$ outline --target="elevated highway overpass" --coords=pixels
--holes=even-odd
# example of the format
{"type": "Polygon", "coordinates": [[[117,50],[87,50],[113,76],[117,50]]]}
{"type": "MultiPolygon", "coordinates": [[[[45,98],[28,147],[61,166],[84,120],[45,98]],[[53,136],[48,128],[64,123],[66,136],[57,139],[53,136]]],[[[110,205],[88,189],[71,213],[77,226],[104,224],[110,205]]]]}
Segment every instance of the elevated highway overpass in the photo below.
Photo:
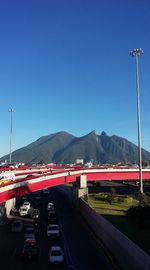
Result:
{"type": "MultiPolygon", "coordinates": [[[[109,181],[113,180],[118,181],[139,181],[139,170],[134,168],[119,169],[109,168],[105,169],[99,168],[62,168],[54,170],[49,169],[45,170],[35,168],[31,170],[20,170],[14,171],[16,178],[16,180],[4,185],[0,185],[0,205],[5,203],[6,214],[9,218],[9,213],[13,202],[15,197],[20,196],[49,187],[56,186],[63,184],[76,182],[78,177],[82,178],[82,175],[88,181],[109,181]]],[[[96,237],[98,241],[102,241],[107,249],[112,259],[120,266],[122,266],[121,269],[135,269],[139,268],[145,270],[149,269],[150,263],[149,256],[140,249],[125,236],[118,231],[101,216],[100,215],[96,215],[95,211],[91,208],[81,199],[79,205],[81,214],[84,218],[96,237]]],[[[148,181],[150,180],[150,169],[143,169],[143,180],[148,181]]]]}
{"type": "MultiPolygon", "coordinates": [[[[50,169],[44,170],[40,168],[37,169],[35,168],[31,170],[18,170],[14,171],[16,178],[16,180],[12,182],[6,184],[0,185],[0,203],[4,202],[10,199],[27,194],[46,188],[63,184],[69,183],[76,182],[76,179],[82,175],[86,175],[87,181],[113,181],[139,181],[139,172],[138,168],[117,169],[111,168],[104,169],[100,168],[81,168],[65,167],[57,169],[54,170],[50,169]]],[[[142,169],[143,181],[150,181],[150,169],[142,169]]]]}

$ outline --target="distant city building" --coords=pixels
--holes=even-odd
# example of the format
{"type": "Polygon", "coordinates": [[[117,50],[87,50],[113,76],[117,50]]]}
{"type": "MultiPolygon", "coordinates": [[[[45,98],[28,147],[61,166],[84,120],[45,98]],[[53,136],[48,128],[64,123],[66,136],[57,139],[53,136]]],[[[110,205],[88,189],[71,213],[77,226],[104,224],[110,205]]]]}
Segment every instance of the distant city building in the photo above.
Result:
{"type": "Polygon", "coordinates": [[[84,164],[84,159],[76,159],[76,164],[84,164]]]}
{"type": "Polygon", "coordinates": [[[85,165],[85,166],[90,168],[91,166],[92,168],[93,162],[91,160],[89,163],[88,161],[85,165]]]}

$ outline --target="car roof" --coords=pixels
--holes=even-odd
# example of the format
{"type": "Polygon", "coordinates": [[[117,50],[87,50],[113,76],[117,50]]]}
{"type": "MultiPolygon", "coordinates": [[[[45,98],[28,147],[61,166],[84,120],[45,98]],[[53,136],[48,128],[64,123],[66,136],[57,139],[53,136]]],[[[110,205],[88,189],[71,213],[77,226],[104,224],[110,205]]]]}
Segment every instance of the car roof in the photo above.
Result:
{"type": "Polygon", "coordinates": [[[50,224],[46,225],[49,227],[53,227],[57,226],[58,228],[58,224],[50,224]]]}
{"type": "Polygon", "coordinates": [[[59,246],[52,246],[51,249],[52,251],[57,250],[61,250],[61,247],[59,246]]]}
{"type": "Polygon", "coordinates": [[[34,228],[31,224],[31,226],[26,227],[26,231],[30,230],[34,230],[34,228]]]}
{"type": "Polygon", "coordinates": [[[24,206],[22,206],[21,205],[20,210],[27,210],[27,208],[24,204],[24,206]]]}
{"type": "Polygon", "coordinates": [[[32,213],[39,213],[40,211],[38,209],[34,209],[32,213]]]}
{"type": "Polygon", "coordinates": [[[28,204],[30,204],[30,202],[27,202],[27,201],[23,203],[23,205],[28,204]]]}
{"type": "Polygon", "coordinates": [[[55,211],[53,210],[49,210],[48,213],[49,214],[55,213],[55,211]]]}
{"type": "Polygon", "coordinates": [[[32,243],[37,243],[35,239],[36,238],[27,238],[25,241],[25,243],[29,243],[34,244],[32,243]]]}

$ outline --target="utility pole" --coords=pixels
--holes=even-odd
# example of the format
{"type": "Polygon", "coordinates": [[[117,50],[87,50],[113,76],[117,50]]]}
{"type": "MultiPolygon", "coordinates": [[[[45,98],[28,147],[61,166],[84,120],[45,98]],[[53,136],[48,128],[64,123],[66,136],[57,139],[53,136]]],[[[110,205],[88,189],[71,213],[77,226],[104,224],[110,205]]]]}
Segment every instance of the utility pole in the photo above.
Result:
{"type": "Polygon", "coordinates": [[[140,48],[135,48],[137,49],[133,49],[130,53],[131,56],[135,57],[136,63],[136,84],[137,102],[137,111],[138,129],[138,149],[139,167],[139,183],[140,201],[140,205],[143,197],[143,187],[142,170],[142,161],[141,144],[141,135],[140,118],[140,95],[139,78],[139,56],[144,53],[142,49],[140,48]]]}
{"type": "Polygon", "coordinates": [[[12,113],[15,112],[16,112],[16,110],[12,108],[7,111],[10,112],[10,148],[9,155],[10,159],[9,157],[9,162],[11,165],[11,154],[12,140],[12,113]]]}

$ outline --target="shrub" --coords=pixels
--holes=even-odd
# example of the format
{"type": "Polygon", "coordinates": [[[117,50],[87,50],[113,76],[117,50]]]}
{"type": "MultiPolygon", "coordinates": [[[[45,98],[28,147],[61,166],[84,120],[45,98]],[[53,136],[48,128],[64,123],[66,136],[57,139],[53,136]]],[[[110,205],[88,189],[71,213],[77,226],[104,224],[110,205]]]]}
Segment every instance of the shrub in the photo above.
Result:
{"type": "Polygon", "coordinates": [[[113,204],[111,203],[115,201],[115,196],[111,193],[108,193],[107,198],[106,196],[106,201],[111,204],[113,204]]]}
{"type": "Polygon", "coordinates": [[[131,197],[126,196],[128,197],[124,198],[124,201],[128,204],[132,204],[133,202],[133,198],[131,197]]]}
{"type": "Polygon", "coordinates": [[[95,195],[94,198],[98,200],[106,201],[107,193],[99,193],[95,195]]]}

